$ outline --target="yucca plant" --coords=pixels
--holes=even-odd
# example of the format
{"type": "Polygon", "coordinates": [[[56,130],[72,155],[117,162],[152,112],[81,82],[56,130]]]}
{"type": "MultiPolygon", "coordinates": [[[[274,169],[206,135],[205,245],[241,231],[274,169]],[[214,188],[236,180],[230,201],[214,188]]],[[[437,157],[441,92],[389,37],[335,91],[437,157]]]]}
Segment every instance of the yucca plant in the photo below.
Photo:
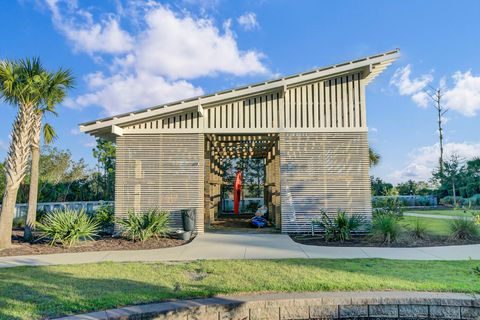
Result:
{"type": "Polygon", "coordinates": [[[168,212],[155,209],[149,209],[143,212],[137,213],[133,211],[129,211],[126,218],[118,221],[122,228],[121,232],[123,236],[133,241],[139,241],[143,242],[153,237],[158,237],[165,236],[169,230],[168,226],[169,216],[168,212]]]}
{"type": "Polygon", "coordinates": [[[401,232],[401,227],[396,217],[392,215],[388,214],[378,214],[373,217],[371,228],[370,232],[373,239],[377,239],[385,243],[389,244],[396,241],[401,232]]]}
{"type": "Polygon", "coordinates": [[[410,230],[410,235],[415,239],[424,239],[426,238],[428,234],[427,227],[425,223],[419,219],[416,219],[413,224],[410,230]]]}
{"type": "Polygon", "coordinates": [[[334,218],[329,217],[324,211],[321,211],[321,218],[311,222],[316,224],[323,228],[325,233],[325,241],[338,241],[343,242],[351,239],[352,232],[358,229],[364,225],[365,221],[363,216],[356,214],[349,216],[345,211],[339,211],[334,218]]]}
{"type": "Polygon", "coordinates": [[[449,226],[450,230],[450,238],[457,240],[465,240],[477,238],[479,234],[479,230],[478,227],[473,220],[466,218],[460,218],[451,221],[449,226]]]}
{"type": "Polygon", "coordinates": [[[83,239],[92,239],[96,236],[99,229],[99,222],[87,215],[84,210],[77,211],[69,209],[63,210],[56,210],[47,214],[43,217],[41,222],[37,222],[38,229],[42,232],[42,238],[46,238],[50,239],[50,244],[60,243],[64,246],[71,246],[83,239]]]}

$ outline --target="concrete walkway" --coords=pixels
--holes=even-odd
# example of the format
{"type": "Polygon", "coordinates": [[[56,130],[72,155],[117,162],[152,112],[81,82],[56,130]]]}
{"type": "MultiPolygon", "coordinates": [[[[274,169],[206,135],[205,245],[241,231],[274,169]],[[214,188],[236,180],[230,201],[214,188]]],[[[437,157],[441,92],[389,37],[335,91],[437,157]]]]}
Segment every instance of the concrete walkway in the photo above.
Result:
{"type": "Polygon", "coordinates": [[[373,258],[419,260],[462,260],[471,259],[480,260],[480,244],[474,245],[416,248],[357,247],[331,247],[303,245],[295,242],[287,235],[279,234],[231,233],[207,233],[196,238],[187,245],[171,248],[144,250],[90,252],[4,257],[0,257],[0,268],[24,266],[58,265],[102,262],[106,261],[121,262],[156,261],[185,261],[201,259],[213,260],[218,259],[275,259],[298,258],[328,258],[332,259],[347,258],[373,258]]]}
{"type": "Polygon", "coordinates": [[[473,220],[473,217],[452,216],[444,215],[425,214],[413,213],[404,213],[404,216],[416,217],[423,218],[443,219],[446,220],[454,220],[466,218],[472,220],[473,220]]]}

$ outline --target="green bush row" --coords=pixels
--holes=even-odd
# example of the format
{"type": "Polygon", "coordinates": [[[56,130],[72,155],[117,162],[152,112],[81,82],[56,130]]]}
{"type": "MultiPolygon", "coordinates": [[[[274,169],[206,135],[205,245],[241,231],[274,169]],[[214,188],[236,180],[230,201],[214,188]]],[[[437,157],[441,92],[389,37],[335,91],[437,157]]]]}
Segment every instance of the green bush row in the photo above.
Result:
{"type": "Polygon", "coordinates": [[[454,199],[453,196],[447,196],[440,199],[439,203],[443,205],[450,205],[455,206],[453,205],[468,206],[480,206],[480,194],[476,194],[469,198],[465,198],[458,196],[455,198],[456,203],[454,203],[454,199]]]}

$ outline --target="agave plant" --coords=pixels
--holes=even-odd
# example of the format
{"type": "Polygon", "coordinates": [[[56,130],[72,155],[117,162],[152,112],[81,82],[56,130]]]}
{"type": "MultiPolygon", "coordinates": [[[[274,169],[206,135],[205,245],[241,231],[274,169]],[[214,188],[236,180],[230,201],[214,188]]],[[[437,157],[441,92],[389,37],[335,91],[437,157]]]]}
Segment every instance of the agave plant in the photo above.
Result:
{"type": "Polygon", "coordinates": [[[169,228],[168,227],[169,216],[168,212],[155,209],[149,209],[143,212],[137,213],[133,211],[128,211],[127,218],[119,220],[119,223],[122,227],[122,235],[127,238],[133,241],[139,241],[143,242],[153,237],[165,236],[168,232],[169,228]]]}
{"type": "Polygon", "coordinates": [[[68,246],[69,247],[77,243],[82,239],[93,239],[99,230],[99,222],[87,215],[84,210],[77,211],[69,209],[58,210],[48,213],[43,217],[41,222],[37,222],[38,229],[43,233],[42,238],[46,238],[50,239],[50,244],[60,243],[64,246],[68,246]]]}
{"type": "Polygon", "coordinates": [[[329,216],[323,211],[321,211],[321,218],[317,220],[312,221],[312,223],[316,224],[323,228],[325,233],[325,241],[338,241],[343,242],[351,239],[351,235],[353,231],[357,230],[365,224],[365,220],[363,216],[357,214],[349,215],[343,211],[339,211],[335,217],[333,218],[329,216]]]}

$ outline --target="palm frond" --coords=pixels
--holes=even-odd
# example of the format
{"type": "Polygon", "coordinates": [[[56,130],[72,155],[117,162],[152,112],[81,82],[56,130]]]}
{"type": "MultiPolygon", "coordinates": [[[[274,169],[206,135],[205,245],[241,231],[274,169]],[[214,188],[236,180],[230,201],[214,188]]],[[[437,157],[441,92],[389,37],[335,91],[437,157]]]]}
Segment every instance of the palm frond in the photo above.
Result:
{"type": "Polygon", "coordinates": [[[48,123],[45,123],[43,127],[43,137],[45,144],[49,144],[51,143],[58,137],[56,132],[52,126],[48,123]]]}

